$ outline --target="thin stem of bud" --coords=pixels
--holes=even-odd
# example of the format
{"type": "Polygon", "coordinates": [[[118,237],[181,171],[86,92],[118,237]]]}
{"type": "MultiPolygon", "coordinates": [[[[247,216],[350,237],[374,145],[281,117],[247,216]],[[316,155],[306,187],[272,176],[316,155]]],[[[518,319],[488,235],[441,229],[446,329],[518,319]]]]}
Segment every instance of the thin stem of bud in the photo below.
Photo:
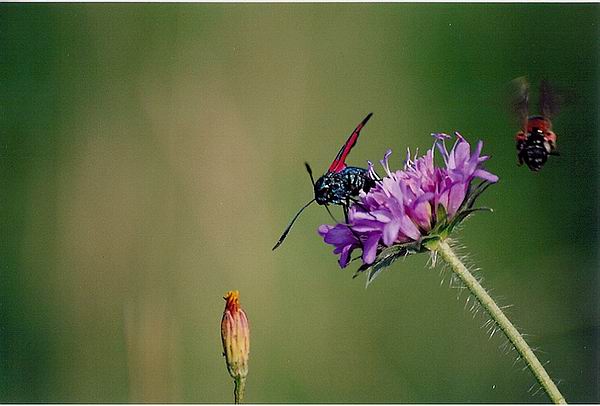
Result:
{"type": "Polygon", "coordinates": [[[451,248],[445,241],[440,240],[436,240],[426,244],[429,250],[437,252],[442,259],[449,265],[452,270],[462,281],[504,333],[514,346],[538,381],[550,398],[556,404],[566,404],[566,401],[534,353],[518,331],[491,297],[455,254],[451,248]]]}
{"type": "Polygon", "coordinates": [[[234,398],[235,404],[239,404],[242,402],[244,395],[246,378],[244,377],[238,377],[234,379],[235,386],[234,389],[234,398]]]}

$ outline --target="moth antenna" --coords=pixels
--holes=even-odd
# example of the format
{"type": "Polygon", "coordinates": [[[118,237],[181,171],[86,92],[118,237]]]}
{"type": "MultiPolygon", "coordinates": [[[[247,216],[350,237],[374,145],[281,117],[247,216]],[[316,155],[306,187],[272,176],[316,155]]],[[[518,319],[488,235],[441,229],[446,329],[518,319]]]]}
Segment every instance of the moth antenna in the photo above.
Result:
{"type": "Polygon", "coordinates": [[[305,162],[305,167],[310,177],[313,188],[315,185],[315,183],[312,170],[308,162],[305,162]]]}
{"type": "Polygon", "coordinates": [[[315,201],[315,199],[313,199],[306,204],[298,211],[284,231],[272,250],[274,250],[280,246],[284,240],[291,229],[294,223],[304,209],[306,209],[309,205],[315,201]]]}

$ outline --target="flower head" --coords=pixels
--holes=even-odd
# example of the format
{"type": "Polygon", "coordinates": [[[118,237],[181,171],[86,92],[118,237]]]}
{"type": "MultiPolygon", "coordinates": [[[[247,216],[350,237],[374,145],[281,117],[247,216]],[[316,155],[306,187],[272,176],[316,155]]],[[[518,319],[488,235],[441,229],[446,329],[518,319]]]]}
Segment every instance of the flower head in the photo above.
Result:
{"type": "Polygon", "coordinates": [[[363,264],[359,271],[370,269],[368,283],[382,269],[400,256],[423,251],[422,243],[431,238],[446,238],[455,226],[475,210],[472,206],[476,197],[490,184],[498,181],[498,177],[483,169],[482,164],[490,157],[481,155],[483,144],[480,140],[472,152],[470,144],[457,132],[456,140],[450,152],[446,149],[445,140],[451,138],[448,134],[434,134],[435,140],[434,145],[424,156],[411,158],[409,150],[403,169],[392,172],[389,166],[389,158],[392,152],[388,150],[380,162],[387,175],[380,180],[369,161],[369,174],[377,183],[368,193],[361,193],[359,202],[350,207],[348,215],[348,224],[323,225],[317,230],[326,243],[335,246],[334,253],[339,255],[339,263],[342,268],[348,265],[353,250],[361,247],[363,264]],[[434,147],[441,153],[445,167],[437,167],[434,162],[434,147]],[[474,188],[472,184],[476,178],[481,179],[481,183],[474,188]]]}
{"type": "Polygon", "coordinates": [[[249,326],[247,317],[244,311],[240,306],[239,301],[239,292],[235,290],[227,292],[225,296],[226,304],[221,323],[221,335],[223,346],[223,351],[229,373],[234,379],[236,387],[235,392],[236,403],[239,403],[243,395],[245,381],[248,371],[249,347],[249,326]]]}

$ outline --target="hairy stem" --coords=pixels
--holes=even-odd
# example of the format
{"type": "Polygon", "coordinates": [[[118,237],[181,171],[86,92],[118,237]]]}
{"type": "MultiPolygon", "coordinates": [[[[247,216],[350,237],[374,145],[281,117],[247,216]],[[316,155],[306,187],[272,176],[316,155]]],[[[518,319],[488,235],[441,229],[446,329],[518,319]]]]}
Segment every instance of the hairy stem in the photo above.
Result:
{"type": "Polygon", "coordinates": [[[445,262],[449,265],[452,270],[462,281],[504,333],[514,346],[538,381],[550,398],[556,404],[566,404],[566,401],[534,353],[518,331],[491,297],[455,254],[449,245],[445,241],[437,240],[429,243],[427,248],[438,253],[445,262]]]}
{"type": "Polygon", "coordinates": [[[236,377],[238,378],[234,378],[235,387],[234,388],[234,398],[235,404],[240,404],[244,396],[245,386],[245,382],[246,378],[244,377],[236,377]]]}

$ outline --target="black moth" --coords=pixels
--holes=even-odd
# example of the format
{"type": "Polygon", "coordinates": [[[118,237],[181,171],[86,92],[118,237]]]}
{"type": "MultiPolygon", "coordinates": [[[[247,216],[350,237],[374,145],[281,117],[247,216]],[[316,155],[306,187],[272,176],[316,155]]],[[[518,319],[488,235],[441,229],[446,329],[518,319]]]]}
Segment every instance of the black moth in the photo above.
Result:
{"type": "Polygon", "coordinates": [[[315,182],[309,164],[305,162],[305,166],[310,176],[314,189],[314,198],[301,208],[292,219],[273,248],[273,251],[280,246],[284,240],[302,211],[315,201],[320,205],[324,205],[327,209],[329,204],[340,205],[343,207],[346,222],[348,222],[348,209],[351,203],[361,190],[367,192],[375,185],[375,181],[369,177],[367,169],[356,167],[347,166],[345,161],[349,153],[356,143],[362,129],[371,117],[373,113],[369,113],[355,129],[341,148],[326,173],[315,182]]]}

